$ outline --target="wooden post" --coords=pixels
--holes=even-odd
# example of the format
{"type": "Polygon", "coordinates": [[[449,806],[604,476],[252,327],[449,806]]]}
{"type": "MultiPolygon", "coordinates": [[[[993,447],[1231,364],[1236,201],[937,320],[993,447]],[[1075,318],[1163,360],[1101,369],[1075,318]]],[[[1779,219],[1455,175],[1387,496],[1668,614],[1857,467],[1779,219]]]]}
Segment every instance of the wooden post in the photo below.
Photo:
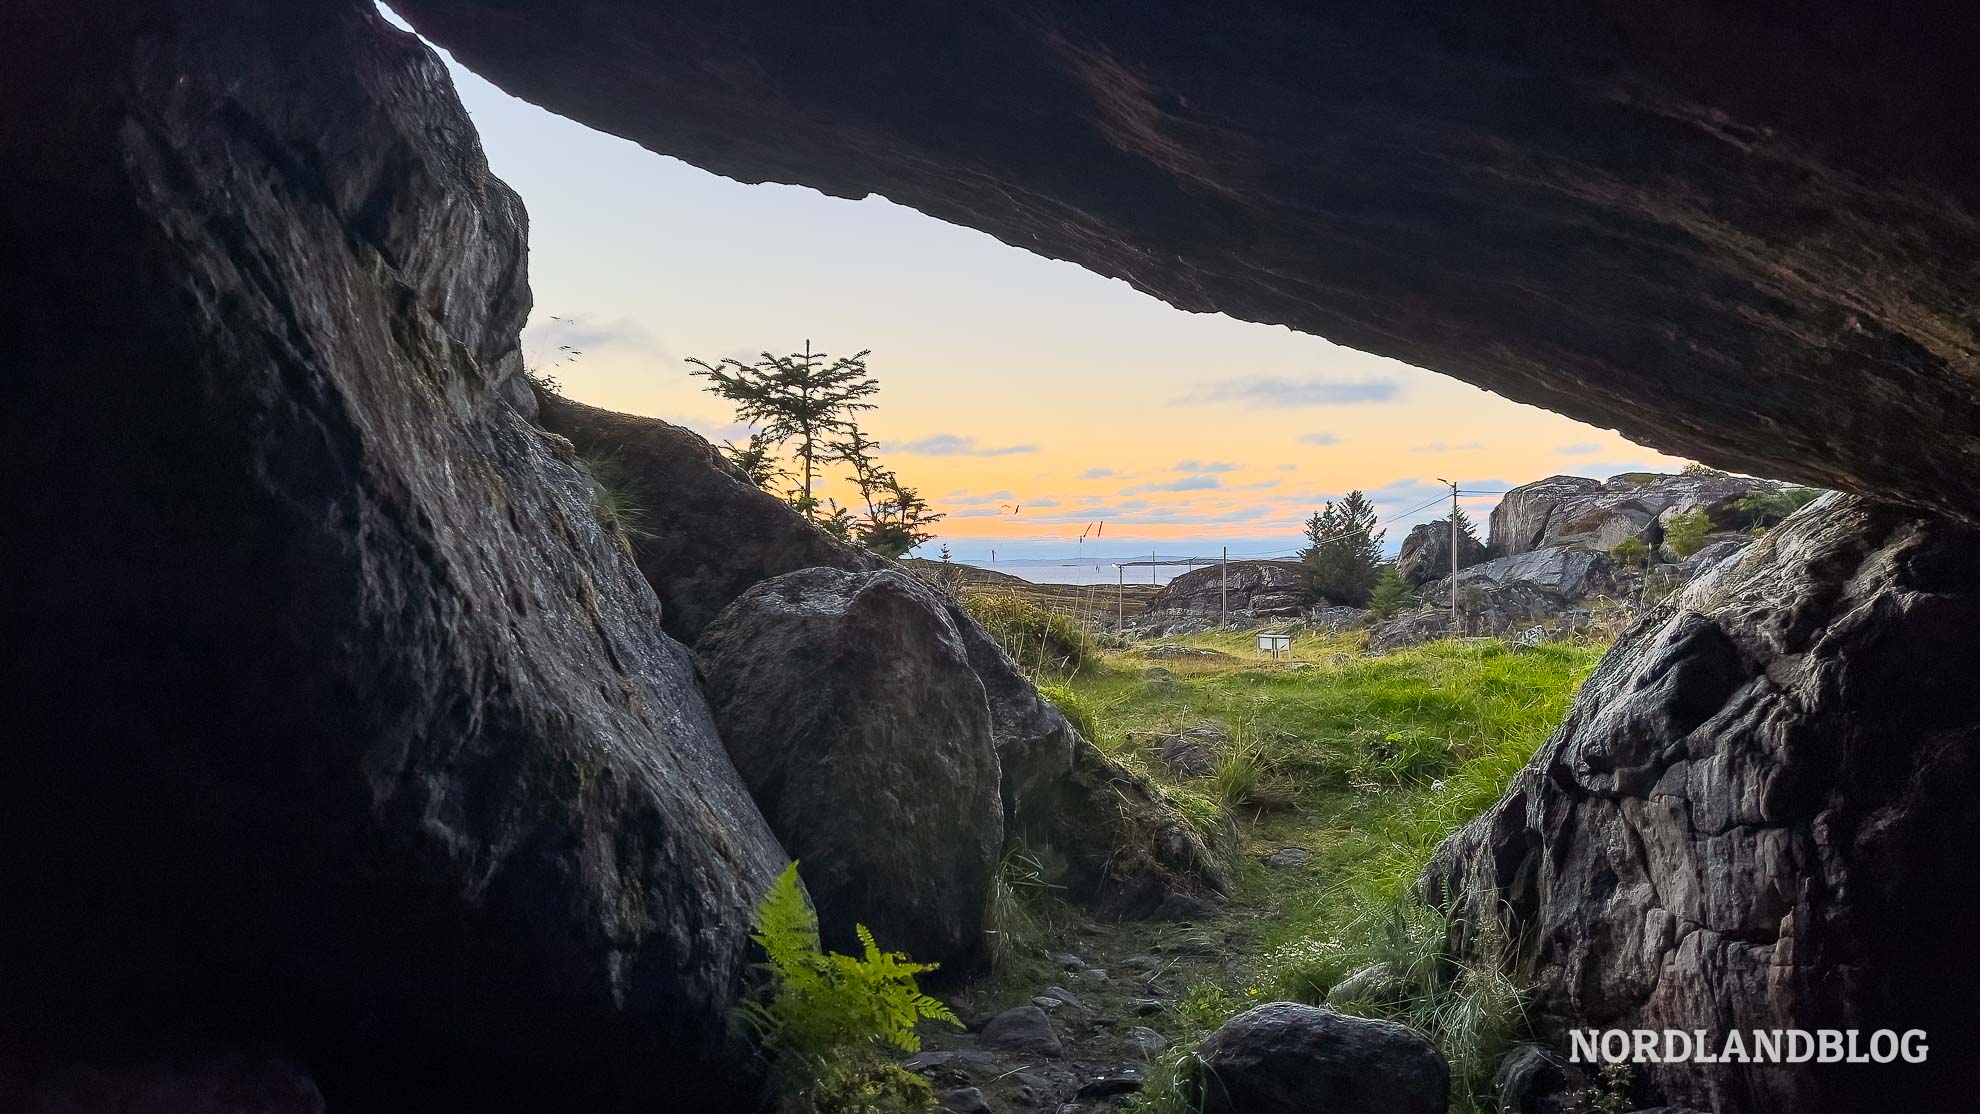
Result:
{"type": "Polygon", "coordinates": [[[1228,547],[1224,546],[1222,552],[1220,571],[1220,629],[1228,625],[1228,596],[1227,581],[1228,559],[1228,547]]]}

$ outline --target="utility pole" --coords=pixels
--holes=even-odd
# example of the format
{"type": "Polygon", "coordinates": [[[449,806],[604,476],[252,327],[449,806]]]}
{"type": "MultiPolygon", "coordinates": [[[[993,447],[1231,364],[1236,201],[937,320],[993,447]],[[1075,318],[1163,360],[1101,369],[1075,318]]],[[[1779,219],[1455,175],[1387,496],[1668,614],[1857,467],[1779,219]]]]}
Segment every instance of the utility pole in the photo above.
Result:
{"type": "Polygon", "coordinates": [[[1451,598],[1450,604],[1452,633],[1454,637],[1462,636],[1461,618],[1460,620],[1457,576],[1459,571],[1459,536],[1458,529],[1459,517],[1458,486],[1456,482],[1439,479],[1439,483],[1448,483],[1452,492],[1452,508],[1449,520],[1449,537],[1451,572],[1450,586],[1451,598]]]}
{"type": "Polygon", "coordinates": [[[1223,546],[1220,570],[1220,629],[1228,625],[1228,598],[1227,581],[1228,559],[1228,546],[1223,546]]]}

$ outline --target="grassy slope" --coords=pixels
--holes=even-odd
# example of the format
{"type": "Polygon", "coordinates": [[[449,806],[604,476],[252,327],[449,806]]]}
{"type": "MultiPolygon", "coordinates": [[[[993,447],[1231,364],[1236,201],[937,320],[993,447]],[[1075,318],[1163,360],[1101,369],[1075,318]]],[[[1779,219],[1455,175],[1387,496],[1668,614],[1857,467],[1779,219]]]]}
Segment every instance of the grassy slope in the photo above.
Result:
{"type": "Polygon", "coordinates": [[[1412,985],[1362,1009],[1431,1030],[1454,1060],[1454,1110],[1480,1105],[1496,1047],[1509,1033],[1504,1014],[1516,1014],[1516,989],[1490,983],[1484,974],[1449,970],[1431,958],[1442,927],[1407,898],[1409,886],[1442,837],[1488,806],[1562,718],[1576,688],[1599,660],[1603,647],[1563,644],[1516,650],[1498,641],[1439,642],[1376,659],[1358,655],[1359,634],[1296,643],[1291,666],[1260,660],[1252,634],[1211,634],[1167,641],[1231,655],[1157,659],[1140,650],[1108,654],[1102,667],[1069,682],[1076,699],[1094,719],[1100,745],[1158,778],[1200,826],[1220,837],[1234,860],[1240,890],[1225,919],[1238,950],[1222,980],[1198,988],[1194,1025],[1209,1025],[1250,1001],[1283,998],[1317,1001],[1343,976],[1373,960],[1387,959],[1406,969],[1412,985]],[[1158,757],[1160,736],[1203,720],[1216,722],[1232,735],[1219,778],[1179,783],[1165,777],[1158,757]],[[1267,868],[1261,856],[1279,847],[1302,847],[1313,854],[1306,868],[1267,868]]]}

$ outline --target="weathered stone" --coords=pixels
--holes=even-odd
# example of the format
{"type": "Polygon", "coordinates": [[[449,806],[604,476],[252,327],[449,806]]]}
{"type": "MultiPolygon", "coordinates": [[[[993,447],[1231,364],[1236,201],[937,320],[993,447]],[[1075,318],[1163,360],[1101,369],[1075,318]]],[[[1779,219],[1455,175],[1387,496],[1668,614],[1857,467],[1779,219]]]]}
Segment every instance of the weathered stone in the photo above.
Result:
{"type": "Polygon", "coordinates": [[[1777,494],[1782,485],[1748,477],[1705,473],[1672,475],[1640,473],[1619,475],[1605,482],[1571,476],[1554,476],[1510,489],[1491,513],[1490,547],[1494,556],[1505,557],[1558,546],[1573,546],[1605,552],[1626,539],[1637,538],[1653,546],[1661,540],[1663,528],[1676,514],[1704,512],[1718,530],[1770,525],[1777,520],[1736,510],[1735,504],[1749,495],[1777,494]]]}
{"type": "MultiPolygon", "coordinates": [[[[1582,688],[1566,720],[1499,804],[1446,843],[1425,878],[1428,893],[1454,910],[1451,946],[1461,954],[1489,955],[1502,939],[1519,942],[1507,962],[1534,990],[1534,1017],[1557,1044],[1567,1027],[1704,1030],[1715,1043],[1730,1029],[1922,1028],[1937,1047],[1963,1047],[1980,1035],[1971,1004],[1980,985],[1967,943],[1980,928],[1980,897],[1964,877],[1980,828],[1971,800],[1980,790],[1980,714],[1972,696],[1973,663],[1980,658],[1980,584],[1971,561],[1980,533],[1942,520],[1828,495],[1713,569],[1621,640],[1582,688]]],[[[1783,1110],[1941,1109],[1971,1088],[1963,1065],[1933,1059],[1924,1064],[1647,1064],[1642,1079],[1666,1100],[1736,1114],[1783,1110]]]]}
{"type": "MultiPolygon", "coordinates": [[[[1402,543],[1395,562],[1398,573],[1410,587],[1418,587],[1452,576],[1450,518],[1446,518],[1413,526],[1402,543]]],[[[1469,532],[1460,532],[1458,536],[1459,570],[1487,560],[1486,546],[1469,532]]]]}
{"type": "Polygon", "coordinates": [[[1129,621],[1134,633],[1147,637],[1190,634],[1217,628],[1222,623],[1238,630],[1299,617],[1312,600],[1305,572],[1298,563],[1278,561],[1235,561],[1191,570],[1173,578],[1148,602],[1147,612],[1129,621]]]}
{"type": "Polygon", "coordinates": [[[1290,1003],[1260,1005],[1231,1019],[1197,1048],[1197,1085],[1203,1114],[1298,1114],[1318,1110],[1348,1114],[1444,1114],[1448,1100],[1448,1067],[1434,1044],[1406,1026],[1290,1003]]]}
{"type": "Polygon", "coordinates": [[[1576,1095],[1588,1082],[1586,1073],[1543,1046],[1528,1043],[1517,1046],[1503,1056],[1495,1073],[1493,1087],[1501,1114],[1576,1114],[1584,1107],[1576,1095]]]}
{"type": "Polygon", "coordinates": [[[1186,729],[1176,735],[1166,737],[1161,741],[1160,759],[1164,767],[1174,776],[1182,778],[1202,778],[1214,775],[1218,767],[1217,748],[1228,744],[1228,735],[1216,724],[1199,724],[1186,729]]]}
{"type": "Polygon", "coordinates": [[[1130,1068],[1113,1072],[1088,1080],[1081,1084],[1075,1097],[1084,1102],[1101,1101],[1136,1093],[1141,1089],[1142,1081],[1138,1073],[1130,1068]]]}
{"type": "MultiPolygon", "coordinates": [[[[1467,636],[1503,636],[1586,609],[1591,600],[1626,595],[1623,579],[1614,561],[1605,552],[1564,545],[1495,559],[1461,570],[1456,579],[1463,620],[1458,632],[1467,636]]],[[[1447,577],[1422,591],[1426,604],[1378,622],[1370,630],[1366,649],[1377,654],[1452,634],[1449,606],[1452,579],[1447,577]]]]}
{"type": "Polygon", "coordinates": [[[538,420],[545,428],[569,439],[582,457],[606,466],[642,509],[644,521],[629,540],[639,566],[660,599],[662,627],[672,636],[691,645],[720,611],[749,588],[763,580],[808,567],[831,567],[857,572],[878,568],[879,560],[830,538],[776,497],[756,487],[702,436],[664,421],[597,408],[537,389],[538,420]]]}
{"type": "Polygon", "coordinates": [[[723,754],[685,652],[662,633],[655,596],[599,517],[588,478],[521,410],[519,330],[528,310],[523,208],[489,170],[439,58],[363,4],[26,2],[0,15],[15,56],[0,72],[5,312],[9,534],[35,565],[8,601],[10,665],[5,779],[0,779],[0,1045],[80,1043],[138,1057],[166,1039],[279,1048],[298,1059],[340,1109],[723,1109],[749,1100],[748,1067],[723,1049],[753,906],[785,859],[723,754]]]}
{"type": "Polygon", "coordinates": [[[1169,1047],[1169,1040],[1159,1032],[1146,1026],[1136,1026],[1129,1032],[1130,1039],[1145,1058],[1151,1060],[1169,1047]]]}
{"type": "Polygon", "coordinates": [[[981,1089],[974,1087],[964,1087],[945,1092],[938,1097],[938,1105],[945,1114],[994,1114],[981,1089]]]}
{"type": "Polygon", "coordinates": [[[986,910],[1003,842],[998,763],[983,687],[944,605],[930,588],[898,569],[859,574],[817,567],[775,578],[749,589],[706,628],[696,650],[699,666],[720,733],[738,772],[788,852],[798,859],[828,946],[851,951],[855,922],[867,925],[884,946],[957,971],[980,956],[986,910]]]}
{"type": "Polygon", "coordinates": [[[1020,1006],[999,1013],[985,1025],[979,1035],[980,1042],[987,1047],[1053,1057],[1063,1056],[1063,1047],[1048,1015],[1036,1006],[1020,1006]]]}
{"type": "Polygon", "coordinates": [[[1393,1000],[1404,986],[1401,974],[1393,963],[1378,960],[1345,976],[1329,990],[1326,996],[1326,1003],[1331,1006],[1343,1006],[1353,1003],[1381,1003],[1393,1000]]]}

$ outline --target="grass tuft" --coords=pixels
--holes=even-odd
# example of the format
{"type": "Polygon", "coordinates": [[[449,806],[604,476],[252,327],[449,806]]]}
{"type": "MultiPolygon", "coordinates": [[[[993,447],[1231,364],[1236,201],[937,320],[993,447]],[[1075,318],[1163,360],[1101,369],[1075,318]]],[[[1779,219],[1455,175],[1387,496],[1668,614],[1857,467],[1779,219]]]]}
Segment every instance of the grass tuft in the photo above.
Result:
{"type": "Polygon", "coordinates": [[[1099,662],[1100,650],[1090,634],[1071,617],[1012,594],[965,592],[961,605],[1027,673],[1071,677],[1091,671],[1099,662]]]}

